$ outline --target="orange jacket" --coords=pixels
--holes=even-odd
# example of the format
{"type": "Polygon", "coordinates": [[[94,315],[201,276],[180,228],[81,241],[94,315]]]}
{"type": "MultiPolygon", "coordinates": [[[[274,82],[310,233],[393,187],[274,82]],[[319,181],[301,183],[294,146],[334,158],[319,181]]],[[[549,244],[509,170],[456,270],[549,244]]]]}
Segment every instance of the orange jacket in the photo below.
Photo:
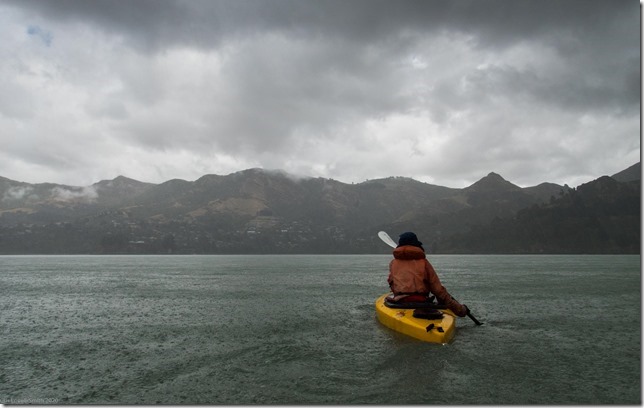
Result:
{"type": "Polygon", "coordinates": [[[465,316],[467,312],[466,308],[454,299],[451,296],[442,284],[433,267],[426,258],[425,252],[421,248],[413,246],[401,246],[394,249],[393,254],[394,258],[389,265],[389,271],[388,282],[394,295],[410,294],[435,295],[439,302],[444,304],[451,310],[459,316],[465,316]]]}

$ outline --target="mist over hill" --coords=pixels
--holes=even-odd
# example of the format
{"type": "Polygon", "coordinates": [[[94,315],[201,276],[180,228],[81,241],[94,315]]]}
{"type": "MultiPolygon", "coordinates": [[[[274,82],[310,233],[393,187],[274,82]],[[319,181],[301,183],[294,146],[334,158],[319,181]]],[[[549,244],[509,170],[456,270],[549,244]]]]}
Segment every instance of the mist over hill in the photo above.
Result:
{"type": "Polygon", "coordinates": [[[604,176],[576,188],[547,183],[521,189],[494,172],[468,187],[458,189],[423,183],[409,178],[393,177],[351,184],[323,178],[298,178],[281,171],[251,169],[224,176],[207,174],[195,181],[172,180],[159,184],[145,183],[122,176],[83,187],[68,186],[48,183],[28,184],[0,177],[0,254],[82,254],[143,253],[206,254],[268,253],[387,253],[391,250],[376,237],[377,230],[386,230],[394,237],[405,231],[415,231],[429,251],[439,253],[640,253],[640,170],[639,163],[611,177],[604,176]]]}

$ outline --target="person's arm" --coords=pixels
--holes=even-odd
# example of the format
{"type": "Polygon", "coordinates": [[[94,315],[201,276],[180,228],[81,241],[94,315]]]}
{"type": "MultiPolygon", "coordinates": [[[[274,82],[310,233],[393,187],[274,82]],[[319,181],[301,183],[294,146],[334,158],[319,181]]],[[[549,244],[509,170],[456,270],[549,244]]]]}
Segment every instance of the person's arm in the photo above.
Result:
{"type": "Polygon", "coordinates": [[[387,280],[388,283],[392,292],[393,292],[393,280],[392,271],[392,267],[393,259],[389,264],[389,274],[387,280]]]}
{"type": "Polygon", "coordinates": [[[430,290],[436,297],[440,303],[444,304],[458,316],[463,317],[467,315],[467,308],[454,299],[452,297],[442,284],[432,265],[427,260],[425,267],[429,282],[430,290]]]}

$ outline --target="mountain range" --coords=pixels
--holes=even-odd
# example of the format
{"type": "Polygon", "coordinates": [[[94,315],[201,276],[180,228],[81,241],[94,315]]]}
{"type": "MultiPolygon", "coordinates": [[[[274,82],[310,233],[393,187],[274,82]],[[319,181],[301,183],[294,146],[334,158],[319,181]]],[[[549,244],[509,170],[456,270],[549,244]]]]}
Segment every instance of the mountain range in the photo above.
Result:
{"type": "Polygon", "coordinates": [[[282,171],[251,169],[224,176],[206,175],[194,181],[175,179],[159,184],[146,183],[122,176],[83,187],[47,183],[31,184],[0,177],[0,254],[203,253],[216,254],[271,253],[386,253],[391,250],[381,243],[375,234],[381,229],[395,237],[406,230],[416,232],[427,250],[436,253],[640,253],[640,162],[610,177],[604,176],[575,188],[548,183],[522,188],[491,172],[472,185],[461,189],[438,186],[402,177],[392,177],[350,184],[324,178],[296,177],[282,171]]]}

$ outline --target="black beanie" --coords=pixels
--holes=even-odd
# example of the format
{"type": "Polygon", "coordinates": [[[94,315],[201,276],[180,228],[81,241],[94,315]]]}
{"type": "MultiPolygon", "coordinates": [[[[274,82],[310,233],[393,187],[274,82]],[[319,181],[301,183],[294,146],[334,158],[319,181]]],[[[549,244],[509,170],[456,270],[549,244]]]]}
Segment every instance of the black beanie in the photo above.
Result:
{"type": "Polygon", "coordinates": [[[424,250],[422,246],[422,242],[418,241],[416,234],[412,232],[405,232],[399,236],[398,246],[410,245],[413,246],[419,247],[424,250]]]}

